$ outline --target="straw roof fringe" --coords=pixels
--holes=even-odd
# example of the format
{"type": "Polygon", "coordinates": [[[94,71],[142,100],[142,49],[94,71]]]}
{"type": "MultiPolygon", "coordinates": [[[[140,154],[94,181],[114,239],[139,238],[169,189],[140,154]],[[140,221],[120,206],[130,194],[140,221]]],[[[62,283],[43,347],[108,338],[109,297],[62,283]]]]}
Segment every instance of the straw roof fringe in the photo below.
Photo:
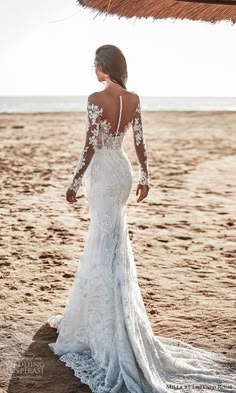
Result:
{"type": "Polygon", "coordinates": [[[202,0],[195,1],[191,0],[76,0],[77,3],[83,7],[94,11],[98,11],[98,14],[105,14],[116,15],[120,17],[131,18],[131,17],[142,18],[142,17],[146,18],[150,17],[156,19],[164,19],[168,18],[177,19],[183,19],[196,20],[214,23],[223,20],[231,21],[234,25],[236,22],[236,1],[224,0],[216,0],[212,1],[202,0]]]}

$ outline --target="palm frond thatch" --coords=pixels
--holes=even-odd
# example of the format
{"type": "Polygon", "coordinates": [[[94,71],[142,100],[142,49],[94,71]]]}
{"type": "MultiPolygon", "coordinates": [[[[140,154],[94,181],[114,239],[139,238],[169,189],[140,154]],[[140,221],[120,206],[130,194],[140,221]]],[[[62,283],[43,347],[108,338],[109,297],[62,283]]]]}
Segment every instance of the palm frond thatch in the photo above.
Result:
{"type": "Polygon", "coordinates": [[[96,10],[100,13],[105,14],[113,14],[122,17],[130,18],[133,17],[140,18],[145,17],[143,18],[151,17],[155,19],[167,19],[165,18],[182,19],[197,20],[214,23],[219,21],[226,20],[231,21],[233,25],[236,21],[236,1],[231,0],[200,0],[196,1],[190,0],[77,0],[78,5],[89,9],[96,10]]]}

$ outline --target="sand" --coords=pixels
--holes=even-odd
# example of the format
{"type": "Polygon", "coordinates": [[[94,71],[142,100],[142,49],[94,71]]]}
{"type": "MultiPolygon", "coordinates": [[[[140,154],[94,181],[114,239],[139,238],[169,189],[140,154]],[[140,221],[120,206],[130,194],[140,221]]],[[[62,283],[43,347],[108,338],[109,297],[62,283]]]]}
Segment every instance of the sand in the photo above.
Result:
{"type": "MultiPolygon", "coordinates": [[[[235,220],[236,184],[236,112],[143,112],[144,129],[148,153],[151,184],[149,196],[142,203],[137,203],[135,194],[136,180],[128,203],[128,222],[142,295],[155,334],[180,339],[205,349],[222,353],[236,360],[235,307],[236,224],[235,220]]],[[[62,313],[77,269],[89,223],[88,207],[82,186],[77,203],[69,204],[65,198],[66,188],[69,184],[74,166],[81,152],[84,141],[85,113],[37,113],[33,114],[0,114],[1,162],[1,282],[1,323],[0,358],[1,366],[0,391],[9,393],[38,392],[56,393],[90,392],[89,387],[82,385],[70,369],[49,350],[48,343],[56,340],[56,331],[47,324],[47,316],[53,313],[62,313]]],[[[124,147],[137,174],[137,162],[131,128],[125,139],[124,147]]]]}

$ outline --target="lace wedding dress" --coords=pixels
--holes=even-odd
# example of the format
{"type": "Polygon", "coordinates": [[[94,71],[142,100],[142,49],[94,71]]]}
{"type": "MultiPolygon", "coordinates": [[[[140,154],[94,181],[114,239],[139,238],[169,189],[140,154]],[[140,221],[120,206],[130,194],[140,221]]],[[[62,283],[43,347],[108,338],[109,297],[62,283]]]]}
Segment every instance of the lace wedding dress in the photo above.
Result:
{"type": "Polygon", "coordinates": [[[134,107],[133,116],[129,118],[130,108],[124,95],[112,104],[108,101],[102,105],[98,104],[97,93],[88,97],[85,145],[75,170],[70,188],[77,192],[84,178],[86,195],[90,212],[90,224],[78,270],[75,275],[74,282],[67,299],[64,314],[50,315],[47,322],[58,331],[57,341],[49,344],[50,349],[69,367],[73,369],[76,377],[89,386],[93,393],[160,393],[177,391],[182,392],[211,392],[215,390],[222,392],[236,392],[236,368],[234,359],[228,359],[219,353],[209,352],[176,339],[154,335],[145,308],[138,283],[136,268],[127,226],[127,202],[131,189],[134,172],[129,160],[122,147],[122,141],[128,129],[132,125],[135,147],[140,167],[139,184],[148,184],[148,166],[143,131],[139,97],[133,92],[134,107]]]}

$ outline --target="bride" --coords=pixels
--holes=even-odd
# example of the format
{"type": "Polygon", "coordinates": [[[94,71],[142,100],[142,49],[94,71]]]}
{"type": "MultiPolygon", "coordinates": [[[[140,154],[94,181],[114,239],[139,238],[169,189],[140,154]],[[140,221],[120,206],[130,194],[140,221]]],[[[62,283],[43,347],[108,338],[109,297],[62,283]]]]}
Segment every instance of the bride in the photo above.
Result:
{"type": "Polygon", "coordinates": [[[69,367],[73,369],[75,375],[95,393],[160,393],[177,391],[182,392],[199,392],[199,388],[206,392],[216,390],[222,392],[233,392],[236,387],[235,360],[226,358],[220,353],[209,352],[178,340],[154,335],[142,298],[138,282],[135,263],[127,226],[127,202],[131,190],[134,173],[130,162],[122,147],[123,138],[132,125],[135,148],[139,165],[139,182],[136,189],[137,203],[147,197],[149,190],[149,178],[146,148],[144,138],[139,95],[126,90],[127,66],[125,58],[120,49],[112,45],[103,45],[95,51],[95,68],[97,77],[100,82],[107,82],[103,91],[93,93],[88,98],[85,144],[66,195],[67,202],[76,203],[76,193],[80,188],[84,179],[85,191],[89,206],[90,223],[82,255],[80,257],[80,267],[75,276],[74,282],[67,299],[64,314],[49,316],[48,323],[57,330],[58,336],[56,342],[49,344],[50,349],[69,367]]]}

